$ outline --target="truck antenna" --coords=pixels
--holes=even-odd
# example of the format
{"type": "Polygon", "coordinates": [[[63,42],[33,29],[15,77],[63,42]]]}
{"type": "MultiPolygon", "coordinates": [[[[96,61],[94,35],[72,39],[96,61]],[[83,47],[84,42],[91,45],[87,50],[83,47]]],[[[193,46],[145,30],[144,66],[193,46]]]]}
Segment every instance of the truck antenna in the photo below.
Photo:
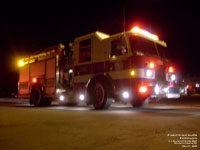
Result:
{"type": "Polygon", "coordinates": [[[126,28],[125,27],[125,5],[123,8],[123,32],[125,33],[126,28]]]}

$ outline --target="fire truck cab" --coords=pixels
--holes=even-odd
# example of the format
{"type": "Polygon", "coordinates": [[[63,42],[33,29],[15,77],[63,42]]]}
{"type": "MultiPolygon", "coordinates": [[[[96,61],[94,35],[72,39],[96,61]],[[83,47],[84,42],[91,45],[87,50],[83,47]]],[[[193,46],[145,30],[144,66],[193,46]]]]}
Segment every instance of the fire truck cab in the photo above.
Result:
{"type": "MultiPolygon", "coordinates": [[[[113,35],[108,35],[99,31],[76,38],[70,46],[71,48],[58,53],[54,57],[54,65],[57,66],[54,70],[55,77],[53,80],[58,83],[55,87],[53,96],[59,99],[60,103],[66,103],[71,102],[76,104],[80,101],[85,101],[88,105],[92,104],[97,109],[101,109],[108,108],[114,100],[120,100],[131,103],[133,107],[140,107],[150,98],[156,98],[163,97],[172,98],[180,96],[180,91],[178,87],[175,87],[176,76],[175,69],[169,60],[165,58],[164,54],[166,51],[167,44],[163,41],[159,40],[158,36],[157,36],[137,27],[135,27],[129,31],[120,33],[113,35]]],[[[29,89],[29,93],[30,99],[36,99],[34,101],[38,101],[37,91],[34,93],[33,89],[35,84],[30,84],[32,85],[29,89]]],[[[41,92],[46,91],[46,84],[40,82],[41,92]]],[[[49,66],[46,61],[44,66],[49,66]]],[[[34,104],[33,100],[31,102],[34,104]]]]}
{"type": "Polygon", "coordinates": [[[172,98],[180,96],[179,88],[173,86],[176,79],[176,75],[174,71],[174,68],[170,62],[163,55],[164,51],[167,46],[165,42],[159,40],[158,36],[150,33],[138,27],[134,27],[131,31],[119,33],[111,36],[98,31],[75,39],[74,44],[72,48],[74,53],[73,56],[73,80],[74,90],[80,95],[84,95],[87,104],[93,104],[96,109],[100,109],[109,107],[113,100],[119,99],[124,101],[128,101],[135,107],[142,106],[147,98],[163,97],[172,98]]]}

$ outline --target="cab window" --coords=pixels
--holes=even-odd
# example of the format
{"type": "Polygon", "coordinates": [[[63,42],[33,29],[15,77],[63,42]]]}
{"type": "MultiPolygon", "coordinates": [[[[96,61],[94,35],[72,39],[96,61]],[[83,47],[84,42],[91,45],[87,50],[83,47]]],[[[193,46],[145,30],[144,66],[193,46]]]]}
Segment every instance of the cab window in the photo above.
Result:
{"type": "Polygon", "coordinates": [[[127,53],[127,48],[124,46],[123,46],[121,37],[120,39],[112,40],[111,43],[111,57],[114,56],[118,56],[123,55],[127,53]]]}
{"type": "Polygon", "coordinates": [[[91,61],[91,39],[87,39],[89,40],[80,41],[79,44],[79,63],[91,61]]]}

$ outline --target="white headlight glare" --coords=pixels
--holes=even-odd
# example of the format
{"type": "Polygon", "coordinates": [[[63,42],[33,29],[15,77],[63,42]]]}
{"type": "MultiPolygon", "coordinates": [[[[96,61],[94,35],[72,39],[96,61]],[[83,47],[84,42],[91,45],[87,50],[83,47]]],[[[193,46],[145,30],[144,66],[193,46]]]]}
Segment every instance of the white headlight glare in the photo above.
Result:
{"type": "Polygon", "coordinates": [[[56,93],[60,93],[60,89],[58,89],[57,88],[56,93]]]}
{"type": "Polygon", "coordinates": [[[86,98],[85,97],[84,94],[80,94],[79,96],[79,100],[82,101],[86,98]]]}
{"type": "Polygon", "coordinates": [[[167,87],[166,87],[162,90],[166,93],[167,93],[169,88],[167,87]]]}
{"type": "Polygon", "coordinates": [[[73,73],[73,70],[71,69],[69,69],[69,73],[73,73]]]}
{"type": "Polygon", "coordinates": [[[60,101],[64,101],[65,97],[62,95],[59,97],[60,101]]]}
{"type": "Polygon", "coordinates": [[[150,69],[146,70],[146,76],[148,77],[152,77],[153,73],[152,70],[148,70],[150,69]]]}
{"type": "Polygon", "coordinates": [[[126,91],[125,90],[122,94],[123,98],[127,99],[128,97],[129,99],[129,93],[126,91]]]}
{"type": "Polygon", "coordinates": [[[171,80],[174,81],[176,80],[176,77],[173,73],[171,76],[171,80]]]}
{"type": "Polygon", "coordinates": [[[154,90],[155,94],[157,94],[158,95],[160,91],[160,89],[158,85],[156,83],[154,90]]]}
{"type": "Polygon", "coordinates": [[[197,88],[200,87],[200,86],[197,82],[196,85],[197,88]]]}

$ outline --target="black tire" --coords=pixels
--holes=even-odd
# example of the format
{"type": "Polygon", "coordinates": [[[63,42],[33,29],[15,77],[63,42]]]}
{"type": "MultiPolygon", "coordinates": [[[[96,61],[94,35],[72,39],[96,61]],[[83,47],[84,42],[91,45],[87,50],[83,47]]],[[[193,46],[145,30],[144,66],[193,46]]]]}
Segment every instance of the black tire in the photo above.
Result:
{"type": "Polygon", "coordinates": [[[108,109],[110,106],[112,102],[112,98],[110,98],[110,96],[108,94],[108,90],[106,86],[102,83],[98,82],[95,82],[93,85],[91,90],[90,93],[93,103],[94,108],[97,109],[108,109]]]}
{"type": "Polygon", "coordinates": [[[43,104],[43,95],[42,91],[40,87],[35,85],[35,86],[32,87],[30,97],[30,104],[34,104],[34,106],[42,106],[43,104]]]}
{"type": "Polygon", "coordinates": [[[50,106],[51,105],[52,99],[50,98],[46,98],[44,99],[43,97],[43,102],[44,100],[43,105],[46,106],[50,106]]]}
{"type": "Polygon", "coordinates": [[[143,107],[147,104],[149,103],[149,98],[144,98],[146,99],[142,98],[139,98],[131,100],[131,105],[134,107],[138,108],[143,107]]]}

